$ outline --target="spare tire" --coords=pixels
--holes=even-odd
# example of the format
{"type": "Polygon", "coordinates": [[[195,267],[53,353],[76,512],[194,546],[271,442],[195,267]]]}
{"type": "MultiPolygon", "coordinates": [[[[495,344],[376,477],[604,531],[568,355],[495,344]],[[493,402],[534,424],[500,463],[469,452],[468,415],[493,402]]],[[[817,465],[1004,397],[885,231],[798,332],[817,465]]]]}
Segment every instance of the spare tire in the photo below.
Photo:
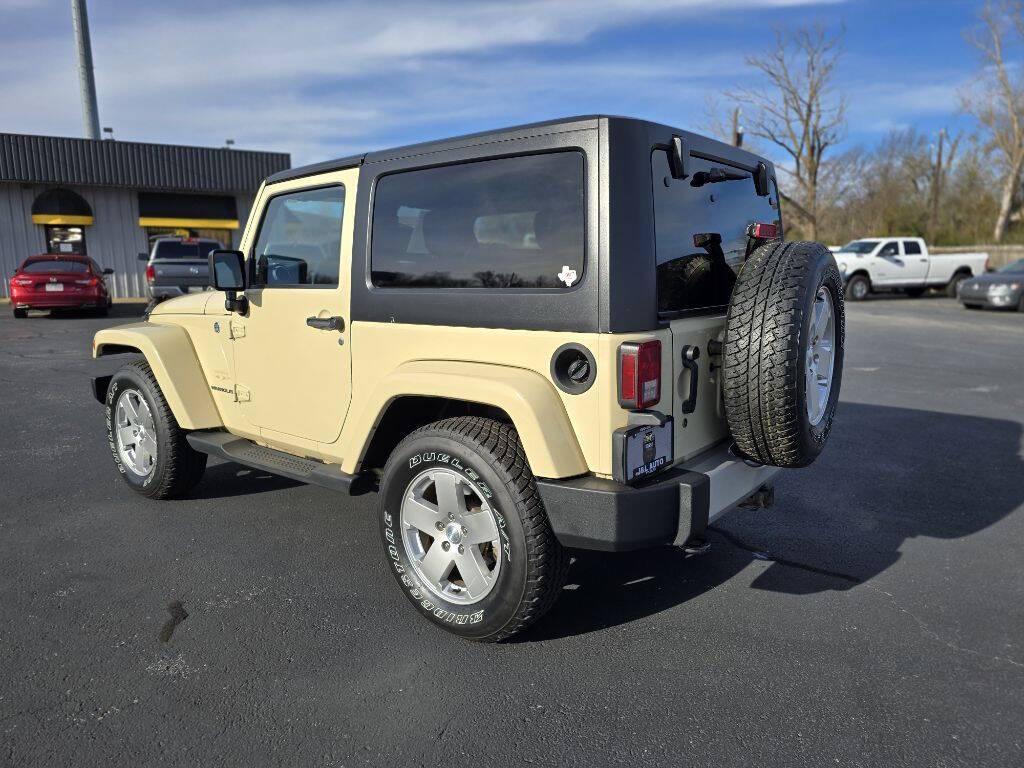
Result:
{"type": "Polygon", "coordinates": [[[807,466],[817,458],[828,439],[838,401],[844,357],[845,321],[842,280],[833,256],[823,245],[812,242],[774,242],[759,247],[741,266],[729,307],[723,353],[723,392],[726,417],[738,453],[758,463],[790,468],[807,466]]]}

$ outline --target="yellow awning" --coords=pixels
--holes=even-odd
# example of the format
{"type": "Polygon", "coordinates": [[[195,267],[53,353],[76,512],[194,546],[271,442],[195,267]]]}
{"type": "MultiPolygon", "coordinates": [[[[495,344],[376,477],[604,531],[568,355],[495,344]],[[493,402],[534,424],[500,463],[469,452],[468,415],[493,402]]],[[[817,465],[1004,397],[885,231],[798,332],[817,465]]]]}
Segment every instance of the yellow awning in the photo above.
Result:
{"type": "Polygon", "coordinates": [[[81,226],[94,224],[94,216],[57,214],[32,214],[32,220],[35,224],[48,225],[74,225],[81,226]]]}
{"type": "Polygon", "coordinates": [[[139,225],[143,227],[162,227],[173,228],[177,227],[193,229],[239,229],[239,220],[222,219],[183,218],[157,217],[139,217],[139,225]]]}

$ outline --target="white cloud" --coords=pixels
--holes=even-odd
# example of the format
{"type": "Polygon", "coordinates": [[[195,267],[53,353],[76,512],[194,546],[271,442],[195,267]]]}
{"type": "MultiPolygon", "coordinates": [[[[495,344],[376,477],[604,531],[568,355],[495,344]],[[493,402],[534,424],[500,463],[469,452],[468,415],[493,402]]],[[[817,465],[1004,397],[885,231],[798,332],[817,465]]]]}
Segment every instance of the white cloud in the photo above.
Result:
{"type": "MultiPolygon", "coordinates": [[[[606,111],[618,103],[640,110],[700,109],[707,84],[742,72],[742,50],[712,55],[680,47],[649,56],[646,52],[580,51],[582,42],[639,23],[703,13],[749,12],[842,0],[668,0],[645,3],[624,0],[498,1],[429,3],[400,0],[393,2],[306,2],[286,4],[205,8],[195,14],[135,6],[90,10],[101,120],[123,139],[214,144],[232,136],[240,146],[290,151],[298,163],[390,143],[389,136],[408,136],[410,125],[436,136],[433,126],[480,122],[496,125],[539,115],[561,116],[569,103],[577,111],[606,111]]],[[[0,61],[0,130],[76,135],[81,129],[71,25],[65,2],[48,8],[58,34],[46,39],[24,39],[6,43],[0,61]]]]}

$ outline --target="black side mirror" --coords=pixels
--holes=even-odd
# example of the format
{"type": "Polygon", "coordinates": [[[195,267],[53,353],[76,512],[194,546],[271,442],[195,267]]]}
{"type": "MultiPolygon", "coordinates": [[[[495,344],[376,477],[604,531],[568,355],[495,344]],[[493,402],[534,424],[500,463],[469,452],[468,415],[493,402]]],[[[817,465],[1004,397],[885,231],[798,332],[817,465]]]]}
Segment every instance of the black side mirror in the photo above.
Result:
{"type": "Polygon", "coordinates": [[[148,262],[149,260],[149,253],[147,252],[139,252],[138,254],[138,258],[140,261],[144,261],[148,262]]]}
{"type": "Polygon", "coordinates": [[[111,275],[115,273],[115,270],[112,268],[106,268],[102,269],[102,274],[105,275],[111,275]]]}
{"type": "Polygon", "coordinates": [[[228,311],[244,313],[247,309],[247,299],[243,296],[239,297],[238,292],[244,291],[246,287],[245,260],[242,251],[224,250],[217,249],[210,252],[208,256],[210,283],[213,288],[226,293],[225,307],[228,311]]]}

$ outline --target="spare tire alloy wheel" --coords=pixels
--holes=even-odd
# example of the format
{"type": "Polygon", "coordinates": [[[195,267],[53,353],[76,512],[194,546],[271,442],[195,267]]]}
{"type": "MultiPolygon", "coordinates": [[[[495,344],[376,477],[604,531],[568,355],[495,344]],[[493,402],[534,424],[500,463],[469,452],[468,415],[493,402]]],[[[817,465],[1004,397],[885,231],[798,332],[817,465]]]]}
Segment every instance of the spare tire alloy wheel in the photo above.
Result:
{"type": "Polygon", "coordinates": [[[806,403],[808,418],[812,426],[818,426],[825,414],[830,397],[834,360],[835,336],[835,314],[830,293],[823,285],[818,291],[813,305],[808,336],[808,346],[804,356],[807,362],[807,371],[805,375],[806,403]]]}
{"type": "Polygon", "coordinates": [[[552,606],[565,582],[569,559],[552,530],[517,434],[512,425],[479,417],[458,417],[435,422],[412,433],[391,452],[382,478],[379,508],[382,541],[389,567],[406,597],[424,617],[448,631],[470,639],[490,642],[505,639],[529,626],[552,606]]]}
{"type": "Polygon", "coordinates": [[[828,441],[838,401],[844,357],[845,323],[842,280],[831,253],[821,244],[771,242],[757,249],[741,267],[728,312],[723,358],[723,392],[727,421],[738,453],[759,463],[783,467],[805,467],[815,460],[828,441]]]}

